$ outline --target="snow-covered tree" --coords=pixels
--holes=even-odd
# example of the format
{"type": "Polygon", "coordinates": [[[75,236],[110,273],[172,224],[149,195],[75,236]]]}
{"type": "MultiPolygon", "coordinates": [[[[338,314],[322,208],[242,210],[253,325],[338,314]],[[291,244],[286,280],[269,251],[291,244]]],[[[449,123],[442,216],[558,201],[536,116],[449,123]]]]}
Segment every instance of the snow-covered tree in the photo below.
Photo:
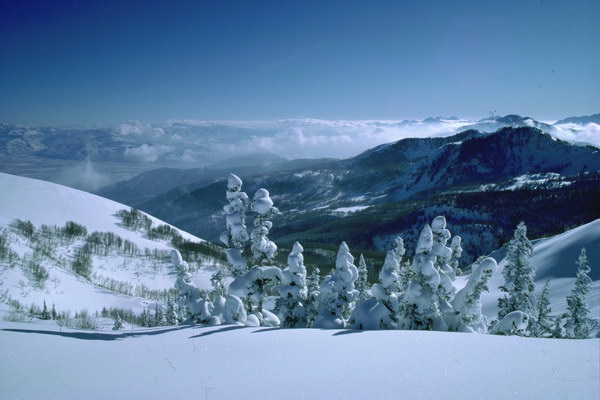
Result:
{"type": "Polygon", "coordinates": [[[278,267],[272,266],[254,266],[245,274],[235,279],[229,286],[229,294],[234,295],[247,300],[248,311],[251,313],[255,311],[260,313],[263,312],[263,302],[268,295],[266,291],[273,289],[281,283],[282,279],[281,271],[278,267]]]}
{"type": "Polygon", "coordinates": [[[486,317],[482,312],[482,306],[480,298],[482,292],[489,290],[487,284],[490,278],[497,267],[496,262],[493,258],[486,258],[481,262],[474,266],[466,286],[457,293],[451,303],[453,311],[445,315],[445,319],[449,330],[453,331],[475,333],[487,333],[487,328],[488,322],[486,317]]]}
{"type": "Polygon", "coordinates": [[[228,184],[226,196],[229,203],[223,207],[226,215],[226,226],[227,230],[221,234],[220,239],[224,243],[230,248],[225,251],[231,268],[231,272],[234,277],[242,275],[247,271],[247,265],[242,255],[243,248],[249,238],[245,223],[246,210],[249,204],[249,199],[246,193],[241,190],[242,180],[237,176],[231,173],[228,178],[228,184]]]}
{"type": "Polygon", "coordinates": [[[253,256],[253,265],[271,265],[276,253],[277,247],[274,242],[270,241],[267,236],[273,224],[269,219],[279,214],[279,210],[273,206],[273,202],[268,191],[263,188],[256,190],[251,206],[251,210],[256,213],[254,221],[255,228],[251,234],[251,248],[253,256]]]}
{"type": "Polygon", "coordinates": [[[388,309],[388,317],[385,321],[389,321],[389,326],[382,326],[382,328],[390,329],[394,328],[398,321],[399,311],[399,298],[402,285],[398,272],[399,268],[398,259],[393,249],[387,253],[382,269],[379,274],[380,283],[372,285],[371,291],[374,298],[388,309]]]}
{"type": "Polygon", "coordinates": [[[223,312],[224,322],[228,324],[232,324],[243,325],[247,318],[247,314],[243,304],[240,298],[233,295],[229,295],[226,299],[223,312]]]}
{"type": "Polygon", "coordinates": [[[513,311],[507,314],[498,322],[492,326],[489,333],[500,335],[514,335],[516,334],[523,335],[527,329],[529,321],[529,315],[521,311],[517,310],[518,311],[513,311]]]}
{"type": "Polygon", "coordinates": [[[215,272],[212,274],[210,279],[212,287],[212,291],[210,293],[210,299],[213,305],[213,315],[217,315],[222,314],[226,298],[227,291],[226,288],[226,271],[225,266],[219,263],[215,267],[215,272]]]}
{"type": "Polygon", "coordinates": [[[449,264],[452,269],[452,274],[451,278],[453,279],[457,276],[462,276],[462,271],[459,265],[460,265],[459,260],[462,254],[463,250],[461,246],[462,240],[460,236],[453,236],[451,242],[450,246],[452,253],[450,259],[449,264]]]}
{"type": "Polygon", "coordinates": [[[305,303],[307,312],[307,326],[311,326],[318,313],[318,299],[320,295],[320,271],[316,266],[312,272],[310,276],[307,277],[307,298],[305,303]]]}
{"type": "Polygon", "coordinates": [[[588,264],[585,248],[582,248],[579,258],[577,262],[578,268],[575,284],[570,296],[567,297],[567,308],[569,312],[566,326],[567,332],[567,337],[580,339],[589,337],[590,333],[589,325],[590,325],[589,310],[585,296],[590,292],[592,281],[588,274],[591,270],[588,264]]]}
{"type": "Polygon", "coordinates": [[[313,324],[313,327],[320,328],[342,328],[346,326],[346,323],[354,307],[358,292],[354,287],[354,283],[358,277],[358,273],[357,269],[354,265],[354,258],[351,254],[348,247],[345,242],[342,242],[337,255],[336,266],[332,273],[324,279],[320,286],[319,308],[319,312],[313,324]]]}
{"type": "Polygon", "coordinates": [[[191,318],[195,322],[207,323],[211,321],[214,306],[204,291],[200,291],[192,281],[191,276],[188,271],[189,269],[187,262],[183,261],[180,253],[176,250],[172,250],[172,262],[178,274],[175,283],[175,287],[178,291],[178,296],[177,300],[179,304],[186,307],[189,311],[191,318]]]}
{"type": "Polygon", "coordinates": [[[411,268],[411,278],[406,292],[403,297],[400,308],[400,315],[399,328],[413,330],[447,330],[447,327],[442,317],[442,313],[438,306],[438,292],[441,280],[439,271],[435,268],[436,259],[436,255],[433,251],[434,243],[434,239],[432,230],[429,225],[425,225],[420,234],[417,246],[411,268]]]}
{"type": "Polygon", "coordinates": [[[303,248],[297,241],[293,246],[292,250],[288,256],[288,265],[282,272],[282,284],[278,289],[280,296],[278,300],[277,307],[280,311],[281,326],[289,328],[301,328],[307,326],[307,311],[304,303],[306,302],[308,292],[306,284],[306,269],[303,263],[303,248]]]}
{"type": "Polygon", "coordinates": [[[433,221],[431,227],[433,238],[432,254],[436,255],[434,265],[440,277],[440,283],[438,289],[438,305],[442,313],[451,312],[452,308],[448,302],[455,296],[456,292],[453,282],[455,274],[452,268],[449,264],[452,254],[452,249],[446,246],[451,237],[451,233],[446,227],[446,219],[442,216],[436,216],[433,221]]]}
{"type": "Polygon", "coordinates": [[[123,324],[122,319],[120,315],[117,311],[114,324],[112,328],[112,330],[119,330],[123,329],[123,324]]]}
{"type": "Polygon", "coordinates": [[[172,297],[169,296],[167,300],[167,306],[165,316],[166,324],[170,326],[177,325],[178,323],[178,317],[174,301],[173,301],[172,297]]]}
{"type": "Polygon", "coordinates": [[[166,324],[166,320],[165,315],[161,306],[157,303],[155,303],[154,324],[152,325],[157,326],[165,326],[166,324]]]}
{"type": "Polygon", "coordinates": [[[52,320],[56,320],[58,316],[55,306],[54,302],[52,305],[51,312],[51,318],[52,320]]]}
{"type": "Polygon", "coordinates": [[[42,320],[47,320],[51,319],[51,316],[49,311],[48,310],[45,300],[43,300],[43,306],[42,311],[40,316],[42,320]]]}
{"type": "Polygon", "coordinates": [[[403,293],[406,291],[409,282],[411,278],[411,273],[410,264],[407,262],[403,262],[403,256],[405,255],[406,251],[403,240],[400,236],[397,236],[394,241],[393,253],[394,253],[396,260],[398,264],[397,273],[399,277],[399,281],[401,284],[400,292],[403,293]]]}
{"type": "Polygon", "coordinates": [[[358,277],[355,286],[358,293],[357,301],[365,300],[369,298],[368,289],[368,271],[366,263],[362,253],[359,258],[358,277]]]}
{"type": "Polygon", "coordinates": [[[508,314],[514,311],[521,311],[525,313],[529,316],[533,312],[535,303],[534,292],[535,287],[534,280],[536,268],[530,263],[530,259],[533,248],[526,235],[527,231],[525,224],[522,221],[515,230],[513,238],[508,244],[507,257],[507,262],[502,272],[505,282],[500,288],[505,294],[503,297],[498,300],[498,319],[501,320],[508,314]]]}
{"type": "Polygon", "coordinates": [[[549,296],[549,287],[550,281],[548,280],[545,284],[542,292],[540,296],[537,300],[533,316],[530,320],[530,325],[529,330],[532,337],[544,337],[552,334],[552,328],[553,330],[552,322],[549,316],[551,312],[549,296]]]}

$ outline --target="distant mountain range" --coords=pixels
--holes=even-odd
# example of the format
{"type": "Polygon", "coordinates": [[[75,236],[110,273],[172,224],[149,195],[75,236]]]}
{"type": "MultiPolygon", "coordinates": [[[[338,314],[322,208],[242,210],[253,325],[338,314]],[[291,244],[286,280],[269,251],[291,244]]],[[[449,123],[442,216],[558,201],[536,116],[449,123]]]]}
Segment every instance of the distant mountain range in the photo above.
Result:
{"type": "MultiPolygon", "coordinates": [[[[130,179],[141,173],[161,168],[186,169],[204,167],[220,169],[240,166],[251,174],[279,169],[302,168],[307,159],[348,158],[375,146],[404,138],[443,137],[473,129],[491,133],[503,127],[535,127],[553,135],[574,142],[600,145],[599,135],[590,132],[590,121],[597,130],[598,116],[568,118],[551,125],[515,114],[478,120],[460,119],[456,117],[434,117],[421,120],[385,121],[332,121],[309,119],[299,119],[268,121],[172,121],[153,125],[136,122],[130,122],[118,125],[91,128],[77,127],[48,127],[0,123],[0,171],[19,175],[47,180],[86,190],[96,191],[102,187],[130,179]],[[297,166],[283,162],[298,159],[297,166]]],[[[172,188],[189,181],[176,178],[172,188]]],[[[210,173],[205,179],[212,179],[210,173]]]]}
{"type": "MultiPolygon", "coordinates": [[[[281,243],[291,243],[298,239],[331,245],[345,239],[355,248],[385,250],[395,235],[401,234],[409,244],[414,241],[418,232],[413,230],[440,214],[446,214],[453,232],[478,239],[467,240],[466,259],[490,252],[508,239],[516,225],[522,220],[528,224],[533,238],[557,233],[600,217],[600,150],[593,146],[577,146],[557,139],[535,127],[504,128],[492,133],[470,130],[452,136],[423,139],[405,139],[377,147],[345,160],[324,161],[318,165],[283,171],[265,172],[245,178],[244,190],[251,196],[260,186],[269,189],[283,216],[276,220],[271,235],[281,243]]],[[[226,173],[218,180],[209,184],[203,181],[183,185],[139,204],[139,208],[206,239],[216,241],[224,226],[222,211],[226,173]]],[[[227,172],[240,172],[234,167],[227,172]]]]}

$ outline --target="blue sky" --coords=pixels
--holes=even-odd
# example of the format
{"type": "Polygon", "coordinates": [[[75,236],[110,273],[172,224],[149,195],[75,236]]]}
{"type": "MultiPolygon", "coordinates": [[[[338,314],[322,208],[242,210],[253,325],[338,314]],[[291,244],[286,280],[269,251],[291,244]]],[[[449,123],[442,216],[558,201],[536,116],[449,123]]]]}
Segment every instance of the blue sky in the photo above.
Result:
{"type": "Polygon", "coordinates": [[[114,123],[129,120],[156,122],[172,119],[235,119],[254,120],[307,117],[330,119],[399,119],[435,116],[484,117],[493,109],[499,114],[517,113],[545,120],[600,112],[600,1],[525,0],[515,1],[262,1],[47,1],[1,0],[0,5],[0,122],[58,125],[114,123]]]}

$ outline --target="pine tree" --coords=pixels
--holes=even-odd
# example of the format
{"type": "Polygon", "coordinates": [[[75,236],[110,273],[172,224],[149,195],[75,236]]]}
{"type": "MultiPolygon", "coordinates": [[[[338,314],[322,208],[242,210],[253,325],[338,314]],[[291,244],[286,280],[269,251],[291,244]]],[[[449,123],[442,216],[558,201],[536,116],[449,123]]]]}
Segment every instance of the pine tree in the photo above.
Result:
{"type": "Polygon", "coordinates": [[[530,322],[531,326],[530,327],[531,336],[536,337],[544,337],[552,334],[553,327],[552,326],[552,322],[549,316],[551,312],[549,296],[549,287],[550,281],[547,280],[540,296],[536,303],[534,317],[530,322]]]}
{"type": "Polygon", "coordinates": [[[155,303],[155,307],[154,320],[153,326],[165,326],[166,324],[165,314],[164,313],[161,306],[160,307],[158,303],[155,303]]]}
{"type": "Polygon", "coordinates": [[[449,264],[453,271],[453,275],[452,279],[457,276],[462,276],[462,271],[459,265],[460,265],[459,260],[462,254],[463,250],[461,246],[462,240],[460,236],[453,236],[450,246],[452,253],[449,264]]]}
{"type": "Polygon", "coordinates": [[[54,302],[52,305],[51,314],[51,318],[52,320],[56,320],[58,316],[55,306],[54,302]]]}
{"type": "Polygon", "coordinates": [[[508,243],[507,259],[507,263],[502,273],[504,277],[505,283],[499,288],[506,294],[498,300],[498,319],[501,320],[508,314],[514,311],[521,311],[529,315],[533,313],[535,303],[534,294],[534,285],[535,267],[531,265],[530,260],[533,248],[526,235],[527,231],[525,224],[522,221],[515,230],[513,239],[508,243]]]}
{"type": "Polygon", "coordinates": [[[358,296],[357,301],[365,300],[369,298],[368,289],[367,284],[368,286],[368,272],[365,260],[362,253],[359,258],[358,275],[357,280],[355,284],[356,289],[358,292],[358,296]]]}
{"type": "Polygon", "coordinates": [[[379,276],[380,283],[373,285],[371,290],[374,297],[377,301],[385,306],[389,315],[389,320],[392,326],[386,326],[385,328],[390,329],[394,328],[398,321],[399,307],[399,299],[401,287],[401,281],[398,275],[399,266],[397,257],[393,249],[387,253],[387,254],[379,276]]]}
{"type": "Polygon", "coordinates": [[[49,311],[48,310],[45,300],[43,302],[43,306],[42,311],[40,316],[42,320],[47,320],[51,319],[51,316],[49,311]]]}
{"type": "Polygon", "coordinates": [[[465,287],[458,292],[452,301],[453,312],[446,314],[445,319],[448,325],[449,330],[453,331],[477,333],[487,333],[487,328],[488,322],[486,317],[482,312],[482,306],[480,298],[483,291],[489,290],[487,284],[497,266],[496,261],[492,258],[486,258],[479,263],[473,266],[473,270],[465,287]]]}
{"type": "Polygon", "coordinates": [[[267,236],[273,225],[270,220],[272,217],[280,214],[279,210],[273,206],[273,202],[268,191],[263,188],[256,190],[251,206],[251,210],[255,213],[254,225],[255,227],[250,236],[251,242],[251,248],[253,256],[253,265],[272,265],[276,253],[277,247],[267,236]]]}
{"type": "Polygon", "coordinates": [[[307,326],[311,326],[318,313],[318,300],[320,293],[320,271],[316,266],[310,275],[307,279],[307,292],[308,292],[306,301],[307,317],[307,326]]]}
{"type": "Polygon", "coordinates": [[[302,328],[307,326],[307,315],[306,308],[304,304],[307,297],[306,274],[306,269],[303,263],[302,246],[296,241],[288,257],[288,266],[282,271],[282,284],[278,289],[280,296],[277,303],[277,307],[280,311],[281,325],[288,328],[302,328]]]}
{"type": "Polygon", "coordinates": [[[567,307],[569,314],[567,321],[567,334],[569,338],[575,338],[579,339],[588,338],[590,334],[589,324],[590,325],[589,310],[585,296],[590,292],[592,282],[591,278],[587,275],[591,270],[588,264],[585,248],[582,248],[578,261],[576,263],[578,267],[577,275],[575,284],[570,296],[567,297],[567,307]]]}
{"type": "Polygon", "coordinates": [[[114,324],[112,328],[112,330],[119,330],[123,329],[123,323],[121,318],[120,313],[117,312],[116,315],[114,324]]]}
{"type": "Polygon", "coordinates": [[[241,191],[242,181],[237,175],[230,174],[228,178],[228,183],[226,197],[229,203],[223,207],[226,215],[226,226],[227,230],[221,234],[220,239],[224,243],[230,248],[226,252],[232,275],[235,277],[243,275],[247,270],[247,264],[242,256],[242,252],[245,245],[249,238],[246,227],[245,222],[246,211],[249,204],[249,199],[246,193],[241,191]]]}
{"type": "Polygon", "coordinates": [[[178,316],[176,310],[175,304],[172,298],[172,297],[169,296],[167,300],[167,308],[165,317],[166,321],[166,324],[170,326],[177,325],[178,323],[178,316]]]}
{"type": "Polygon", "coordinates": [[[318,328],[341,328],[345,327],[354,307],[358,292],[354,287],[354,283],[358,277],[358,273],[357,269],[354,265],[354,259],[346,243],[342,242],[337,255],[335,268],[330,275],[325,278],[320,286],[319,309],[319,313],[312,326],[318,328]]]}

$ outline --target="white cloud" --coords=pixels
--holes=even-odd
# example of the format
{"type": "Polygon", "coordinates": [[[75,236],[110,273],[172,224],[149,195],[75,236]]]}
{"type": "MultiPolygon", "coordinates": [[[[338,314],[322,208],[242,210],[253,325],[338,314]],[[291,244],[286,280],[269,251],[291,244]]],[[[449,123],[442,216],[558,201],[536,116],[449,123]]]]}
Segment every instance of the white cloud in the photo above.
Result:
{"type": "Polygon", "coordinates": [[[595,146],[600,147],[600,125],[594,123],[590,123],[582,125],[571,123],[566,124],[562,124],[554,126],[551,134],[556,137],[563,140],[576,143],[587,143],[595,146]]]}
{"type": "Polygon", "coordinates": [[[139,146],[127,148],[124,153],[124,157],[128,160],[133,162],[144,163],[151,163],[155,162],[163,155],[169,153],[173,148],[169,146],[159,145],[153,145],[143,144],[139,146]]]}

